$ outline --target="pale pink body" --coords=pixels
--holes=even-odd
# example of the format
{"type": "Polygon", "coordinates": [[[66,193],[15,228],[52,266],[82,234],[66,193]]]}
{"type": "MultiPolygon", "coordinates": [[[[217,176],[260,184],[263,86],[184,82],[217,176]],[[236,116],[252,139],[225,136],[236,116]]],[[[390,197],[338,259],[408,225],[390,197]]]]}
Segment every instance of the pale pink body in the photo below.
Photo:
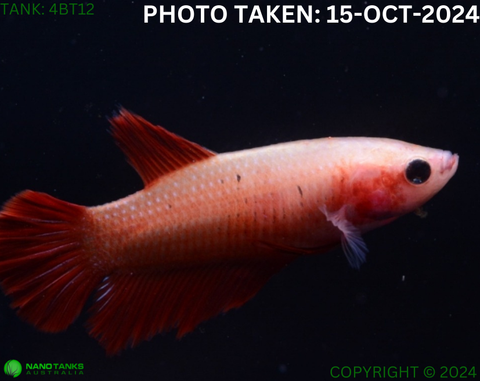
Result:
{"type": "MultiPolygon", "coordinates": [[[[326,220],[322,207],[334,213],[341,205],[331,203],[346,195],[345,202],[353,207],[359,199],[370,197],[368,187],[357,198],[349,196],[349,190],[359,176],[365,179],[366,174],[375,178],[382,176],[381,171],[398,176],[400,182],[395,189],[387,188],[388,192],[401,192],[409,199],[392,211],[396,217],[416,209],[441,188],[454,172],[458,160],[447,151],[436,150],[389,139],[363,138],[328,138],[293,142],[214,156],[161,177],[145,189],[118,201],[89,209],[97,233],[93,251],[103,263],[104,253],[108,253],[107,267],[113,265],[130,270],[134,267],[180,265],[185,262],[235,259],[259,255],[266,250],[265,243],[297,248],[328,248],[340,240],[340,231],[326,220]],[[423,188],[408,183],[403,177],[403,167],[414,157],[422,157],[429,160],[434,170],[430,184],[422,184],[423,188]],[[349,185],[343,189],[335,188],[340,176],[345,176],[344,182],[349,185]]],[[[353,209],[358,228],[363,232],[382,225],[390,221],[365,219],[353,209]]]]}

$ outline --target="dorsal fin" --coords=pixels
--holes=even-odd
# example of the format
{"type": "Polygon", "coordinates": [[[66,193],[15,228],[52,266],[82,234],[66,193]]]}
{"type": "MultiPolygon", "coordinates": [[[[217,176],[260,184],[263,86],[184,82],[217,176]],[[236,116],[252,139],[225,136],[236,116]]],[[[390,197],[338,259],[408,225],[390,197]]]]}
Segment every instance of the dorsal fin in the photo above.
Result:
{"type": "Polygon", "coordinates": [[[118,145],[126,155],[130,164],[134,167],[141,177],[146,187],[159,177],[191,164],[216,155],[213,152],[195,143],[189,141],[159,126],[155,126],[139,116],[134,114],[121,107],[117,115],[109,119],[112,126],[111,132],[118,145]]]}

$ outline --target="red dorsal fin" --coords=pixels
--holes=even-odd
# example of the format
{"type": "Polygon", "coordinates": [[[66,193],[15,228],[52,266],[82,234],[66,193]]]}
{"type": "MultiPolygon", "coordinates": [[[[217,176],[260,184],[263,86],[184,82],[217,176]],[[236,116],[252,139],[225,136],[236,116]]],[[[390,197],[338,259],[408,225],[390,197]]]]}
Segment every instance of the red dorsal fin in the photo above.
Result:
{"type": "Polygon", "coordinates": [[[146,186],[161,176],[191,164],[216,155],[212,152],[195,143],[189,141],[159,126],[155,126],[150,123],[141,117],[132,113],[122,107],[118,114],[110,119],[112,127],[112,134],[118,144],[127,157],[130,163],[138,172],[146,186]]]}
{"type": "Polygon", "coordinates": [[[24,191],[10,200],[0,213],[0,282],[6,294],[11,296],[13,300],[12,307],[17,309],[18,315],[41,330],[52,332],[64,330],[73,322],[80,312],[86,300],[101,280],[103,276],[94,269],[82,244],[84,237],[86,208],[57,199],[46,194],[29,191],[24,191]]]}
{"type": "Polygon", "coordinates": [[[241,263],[214,263],[199,267],[179,268],[161,272],[117,273],[105,278],[96,296],[96,300],[91,310],[92,316],[89,320],[90,334],[101,342],[109,355],[117,353],[129,346],[134,346],[158,333],[177,328],[177,338],[193,330],[196,325],[220,313],[242,305],[256,294],[269,278],[296,257],[286,254],[276,253],[267,259],[241,263]]]}

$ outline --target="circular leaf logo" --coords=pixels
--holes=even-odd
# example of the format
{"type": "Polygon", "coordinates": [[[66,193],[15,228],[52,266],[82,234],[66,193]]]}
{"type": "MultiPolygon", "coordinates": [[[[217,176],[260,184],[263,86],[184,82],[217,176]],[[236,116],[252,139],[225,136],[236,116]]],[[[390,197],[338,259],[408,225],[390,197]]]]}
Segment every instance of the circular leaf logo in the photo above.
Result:
{"type": "Polygon", "coordinates": [[[12,359],[12,360],[7,361],[4,367],[4,371],[6,375],[13,376],[14,378],[19,376],[20,375],[22,371],[22,367],[20,363],[16,360],[12,359]]]}

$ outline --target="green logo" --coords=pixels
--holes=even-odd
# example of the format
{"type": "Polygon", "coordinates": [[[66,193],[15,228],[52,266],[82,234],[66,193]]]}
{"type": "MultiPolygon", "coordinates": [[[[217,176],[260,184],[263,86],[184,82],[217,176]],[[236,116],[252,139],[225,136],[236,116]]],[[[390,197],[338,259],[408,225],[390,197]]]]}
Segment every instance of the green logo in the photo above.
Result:
{"type": "Polygon", "coordinates": [[[4,371],[6,375],[13,376],[14,378],[19,376],[21,374],[22,370],[22,365],[16,360],[12,359],[12,360],[7,361],[4,367],[4,371]]]}

